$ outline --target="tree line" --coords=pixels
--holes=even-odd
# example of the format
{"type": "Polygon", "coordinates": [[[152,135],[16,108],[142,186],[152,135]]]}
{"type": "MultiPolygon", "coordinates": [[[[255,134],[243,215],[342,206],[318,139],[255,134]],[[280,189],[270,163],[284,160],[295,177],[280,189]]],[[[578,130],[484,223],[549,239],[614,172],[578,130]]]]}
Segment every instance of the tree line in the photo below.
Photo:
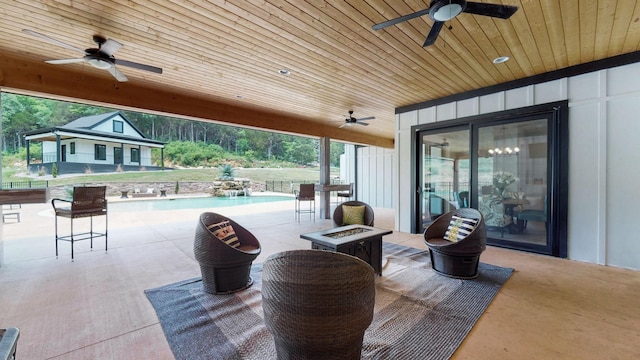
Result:
{"type": "MultiPolygon", "coordinates": [[[[238,161],[248,163],[257,161],[286,162],[301,165],[310,165],[318,162],[319,150],[319,143],[317,139],[238,127],[202,121],[197,121],[132,111],[120,110],[144,135],[151,139],[167,142],[164,158],[174,164],[185,166],[213,166],[231,157],[238,161]]],[[[2,153],[13,154],[21,153],[26,145],[24,134],[32,130],[63,125],[82,117],[116,111],[117,109],[15,94],[2,92],[0,96],[2,120],[2,153]]],[[[331,142],[331,165],[339,166],[339,155],[343,152],[343,143],[331,142]]]]}

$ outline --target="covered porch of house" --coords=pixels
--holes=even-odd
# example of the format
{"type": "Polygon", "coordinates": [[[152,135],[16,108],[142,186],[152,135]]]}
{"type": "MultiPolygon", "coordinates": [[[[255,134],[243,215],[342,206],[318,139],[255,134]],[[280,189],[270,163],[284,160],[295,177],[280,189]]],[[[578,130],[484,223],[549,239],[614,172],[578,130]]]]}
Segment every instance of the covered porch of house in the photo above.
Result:
{"type": "MultiPolygon", "coordinates": [[[[144,290],[200,276],[200,270],[193,253],[194,229],[201,209],[125,212],[111,211],[109,215],[109,249],[106,254],[98,241],[91,252],[87,241],[77,243],[75,261],[71,263],[68,246],[62,246],[60,259],[55,258],[53,232],[53,213],[49,204],[26,204],[21,207],[21,222],[0,225],[2,240],[0,249],[4,262],[0,272],[0,325],[20,327],[21,333],[18,346],[19,359],[95,359],[102,358],[169,359],[173,357],[153,308],[145,296],[144,290]]],[[[498,248],[489,246],[480,258],[482,262],[515,268],[515,272],[503,287],[452,358],[495,359],[511,359],[515,357],[546,358],[631,358],[640,353],[639,337],[640,315],[635,311],[640,305],[639,272],[498,248]]],[[[331,219],[295,221],[293,199],[289,201],[215,209],[249,229],[262,243],[262,252],[255,262],[262,262],[270,255],[284,250],[309,248],[310,242],[300,239],[299,234],[334,227],[331,219]]],[[[421,235],[394,231],[382,240],[427,250],[421,235]]],[[[375,208],[375,227],[393,230],[395,225],[393,209],[375,208]]]]}

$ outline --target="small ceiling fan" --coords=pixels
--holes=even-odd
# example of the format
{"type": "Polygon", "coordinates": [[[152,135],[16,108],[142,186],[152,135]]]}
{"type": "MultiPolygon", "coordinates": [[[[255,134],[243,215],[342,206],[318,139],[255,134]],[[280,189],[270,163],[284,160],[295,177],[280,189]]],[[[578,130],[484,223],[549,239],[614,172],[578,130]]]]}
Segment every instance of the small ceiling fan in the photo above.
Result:
{"type": "Polygon", "coordinates": [[[21,30],[26,33],[40,38],[51,43],[64,47],[68,49],[83,53],[83,57],[77,58],[53,60],[44,60],[50,64],[63,64],[80,63],[85,62],[99,69],[107,70],[110,74],[120,82],[124,82],[128,81],[127,77],[116,68],[116,65],[120,65],[161,74],[162,74],[162,69],[158,67],[147,65],[125,60],[116,59],[113,54],[124,46],[117,41],[98,35],[93,35],[93,41],[97,44],[98,48],[90,48],[83,50],[71,45],[43,34],[27,29],[21,30]]]}
{"type": "Polygon", "coordinates": [[[339,127],[341,128],[346,126],[359,125],[368,126],[369,124],[363,121],[372,120],[376,118],[372,116],[370,117],[361,118],[357,118],[353,117],[353,110],[349,110],[348,112],[349,114],[347,118],[345,118],[344,123],[339,127]]]}
{"type": "Polygon", "coordinates": [[[432,0],[429,8],[377,24],[373,25],[373,30],[377,30],[428,14],[434,23],[423,45],[425,47],[434,44],[445,22],[452,19],[463,12],[472,14],[492,17],[504,19],[508,19],[518,10],[517,6],[483,3],[460,0],[432,0]]]}

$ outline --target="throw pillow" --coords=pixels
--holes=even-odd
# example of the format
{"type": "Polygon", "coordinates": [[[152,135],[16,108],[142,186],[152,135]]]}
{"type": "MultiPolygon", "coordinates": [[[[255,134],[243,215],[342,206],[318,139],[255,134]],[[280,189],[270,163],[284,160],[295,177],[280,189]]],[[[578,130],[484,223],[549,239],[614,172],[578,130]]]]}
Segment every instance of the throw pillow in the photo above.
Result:
{"type": "Polygon", "coordinates": [[[478,219],[473,219],[461,217],[454,215],[453,214],[449,225],[444,235],[444,239],[454,242],[461,240],[470,234],[478,223],[478,219]]]}
{"type": "Polygon", "coordinates": [[[228,220],[223,220],[225,221],[207,226],[211,233],[218,238],[218,239],[235,248],[237,248],[240,246],[240,242],[235,233],[233,228],[228,220]]]}
{"type": "Polygon", "coordinates": [[[343,218],[342,225],[364,224],[365,205],[358,206],[354,206],[342,205],[343,214],[343,218]]]}

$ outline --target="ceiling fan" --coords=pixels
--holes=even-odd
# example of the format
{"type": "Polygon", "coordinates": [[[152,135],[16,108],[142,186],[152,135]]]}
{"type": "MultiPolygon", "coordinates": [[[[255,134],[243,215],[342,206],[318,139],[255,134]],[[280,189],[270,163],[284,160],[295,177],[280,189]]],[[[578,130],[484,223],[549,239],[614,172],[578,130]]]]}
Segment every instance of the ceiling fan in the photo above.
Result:
{"type": "Polygon", "coordinates": [[[474,2],[462,0],[432,0],[429,8],[377,24],[373,25],[373,30],[377,30],[428,14],[434,23],[423,45],[425,47],[433,44],[436,40],[445,22],[452,19],[463,12],[478,15],[507,19],[511,16],[518,10],[517,6],[494,4],[474,2]]]}
{"type": "Polygon", "coordinates": [[[97,44],[98,48],[90,48],[83,50],[43,34],[27,29],[21,30],[26,33],[40,38],[51,43],[79,52],[84,53],[83,57],[77,58],[53,60],[45,60],[50,64],[63,64],[80,63],[85,62],[99,69],[107,70],[115,79],[121,82],[128,81],[127,77],[116,68],[116,65],[120,65],[161,74],[163,69],[153,66],[147,65],[125,60],[116,59],[113,54],[124,46],[117,41],[98,35],[93,35],[93,41],[97,44]]]}
{"type": "Polygon", "coordinates": [[[349,110],[348,112],[349,114],[347,118],[345,118],[344,123],[339,127],[341,128],[345,126],[359,125],[368,126],[369,124],[363,121],[372,120],[376,118],[372,116],[370,117],[361,118],[357,118],[353,117],[353,110],[349,110]]]}

